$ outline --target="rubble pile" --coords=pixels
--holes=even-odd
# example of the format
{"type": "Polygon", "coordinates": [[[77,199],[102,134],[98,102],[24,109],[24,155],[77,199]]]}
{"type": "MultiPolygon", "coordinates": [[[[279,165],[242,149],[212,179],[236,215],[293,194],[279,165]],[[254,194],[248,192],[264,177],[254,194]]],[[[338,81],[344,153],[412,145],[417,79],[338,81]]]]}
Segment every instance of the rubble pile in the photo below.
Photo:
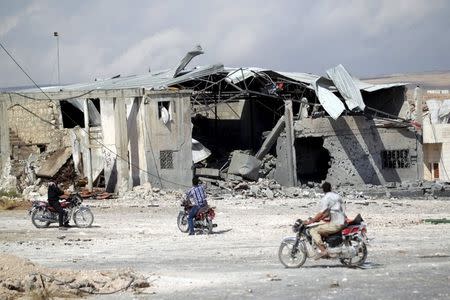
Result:
{"type": "MultiPolygon", "coordinates": [[[[221,198],[225,194],[232,196],[239,196],[239,198],[264,198],[268,199],[277,198],[314,198],[321,197],[323,194],[319,183],[309,182],[296,187],[284,187],[279,184],[273,179],[263,179],[261,178],[257,181],[234,180],[224,181],[212,181],[208,186],[208,193],[212,194],[214,198],[221,198]]],[[[412,182],[397,183],[393,182],[385,185],[372,185],[370,184],[358,186],[345,185],[336,187],[335,190],[344,197],[348,199],[369,199],[389,198],[393,199],[400,198],[429,198],[450,197],[450,184],[441,182],[416,181],[412,182]]]]}
{"type": "MultiPolygon", "coordinates": [[[[182,198],[183,194],[182,192],[173,190],[164,190],[156,187],[152,187],[150,183],[145,183],[138,186],[133,187],[131,191],[121,192],[118,197],[109,201],[104,205],[111,206],[141,206],[154,207],[159,206],[159,203],[163,202],[167,202],[178,201],[182,198]]],[[[99,201],[98,205],[100,206],[103,204],[99,201]]]]}
{"type": "Polygon", "coordinates": [[[102,271],[85,270],[81,271],[51,269],[40,266],[28,260],[12,255],[2,254],[0,257],[0,293],[2,299],[14,299],[28,297],[34,299],[65,298],[72,297],[82,297],[92,294],[108,294],[128,290],[138,292],[151,286],[145,277],[136,273],[132,270],[102,271]]]}
{"type": "Polygon", "coordinates": [[[416,198],[435,199],[441,197],[450,197],[450,184],[445,182],[437,182],[417,180],[418,181],[407,181],[401,183],[391,182],[385,185],[373,185],[369,184],[362,186],[355,187],[353,186],[341,186],[337,189],[342,195],[351,198],[375,199],[378,198],[388,198],[392,199],[401,198],[416,198]]]}
{"type": "Polygon", "coordinates": [[[208,188],[208,192],[217,198],[224,194],[231,194],[231,196],[240,196],[240,198],[263,198],[270,199],[283,197],[284,198],[314,198],[319,195],[315,189],[304,187],[284,187],[272,179],[263,179],[261,178],[256,181],[235,180],[214,182],[215,187],[216,185],[220,189],[208,188]]]}
{"type": "Polygon", "coordinates": [[[262,160],[262,164],[261,167],[259,171],[259,177],[262,178],[266,178],[270,179],[273,178],[276,165],[277,158],[270,154],[266,154],[262,160]]]}

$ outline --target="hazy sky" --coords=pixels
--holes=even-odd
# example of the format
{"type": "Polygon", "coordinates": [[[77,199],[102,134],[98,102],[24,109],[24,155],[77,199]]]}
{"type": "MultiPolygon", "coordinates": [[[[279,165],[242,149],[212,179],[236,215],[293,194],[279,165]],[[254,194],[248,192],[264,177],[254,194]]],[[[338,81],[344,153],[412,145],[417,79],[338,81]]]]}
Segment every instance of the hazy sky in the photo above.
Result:
{"type": "MultiPolygon", "coordinates": [[[[309,72],[324,75],[327,68],[341,63],[355,76],[363,77],[387,74],[450,69],[450,1],[443,0],[317,1],[113,1],[58,1],[46,0],[32,1],[18,0],[12,1],[0,0],[0,41],[37,83],[57,83],[57,61],[56,40],[53,36],[54,31],[60,32],[60,66],[62,83],[70,83],[91,81],[95,78],[106,78],[119,74],[138,74],[176,66],[186,51],[199,43],[206,53],[193,61],[190,66],[219,63],[229,66],[257,66],[283,71],[309,72]]],[[[0,87],[26,85],[32,84],[5,53],[0,48],[0,87]]]]}

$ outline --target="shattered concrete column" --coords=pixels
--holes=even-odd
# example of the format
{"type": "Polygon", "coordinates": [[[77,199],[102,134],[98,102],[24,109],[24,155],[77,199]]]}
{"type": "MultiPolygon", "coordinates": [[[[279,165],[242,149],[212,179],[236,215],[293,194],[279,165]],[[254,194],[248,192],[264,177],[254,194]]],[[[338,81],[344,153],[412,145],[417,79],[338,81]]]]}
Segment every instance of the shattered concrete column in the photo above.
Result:
{"type": "Polygon", "coordinates": [[[281,116],[277,123],[272,130],[265,140],[259,151],[255,154],[255,157],[260,160],[268,153],[273,145],[276,141],[280,134],[283,130],[285,125],[285,116],[281,116]]]}
{"type": "Polygon", "coordinates": [[[416,116],[415,121],[418,122],[421,126],[423,123],[423,107],[422,94],[422,90],[417,86],[414,91],[414,98],[416,110],[416,116]]]}
{"type": "Polygon", "coordinates": [[[93,186],[92,169],[91,152],[90,135],[89,116],[88,103],[89,99],[83,99],[83,105],[84,119],[86,135],[85,136],[85,140],[87,151],[86,155],[85,156],[86,160],[86,164],[87,174],[86,175],[88,179],[88,190],[92,192],[93,186]]]}
{"type": "Polygon", "coordinates": [[[117,153],[117,182],[116,191],[124,191],[128,190],[129,171],[128,164],[128,140],[127,127],[126,108],[125,99],[121,98],[113,97],[114,114],[115,134],[115,141],[117,153]]]}
{"type": "Polygon", "coordinates": [[[423,155],[423,107],[422,90],[418,85],[414,91],[414,98],[416,110],[416,114],[415,121],[421,125],[422,127],[418,130],[419,132],[416,143],[417,145],[417,179],[424,179],[424,174],[423,155]]]}
{"type": "Polygon", "coordinates": [[[286,153],[288,162],[287,165],[286,173],[287,180],[285,184],[287,186],[296,186],[297,182],[296,157],[294,145],[295,137],[293,123],[292,100],[285,100],[285,121],[286,143],[286,153]]]}

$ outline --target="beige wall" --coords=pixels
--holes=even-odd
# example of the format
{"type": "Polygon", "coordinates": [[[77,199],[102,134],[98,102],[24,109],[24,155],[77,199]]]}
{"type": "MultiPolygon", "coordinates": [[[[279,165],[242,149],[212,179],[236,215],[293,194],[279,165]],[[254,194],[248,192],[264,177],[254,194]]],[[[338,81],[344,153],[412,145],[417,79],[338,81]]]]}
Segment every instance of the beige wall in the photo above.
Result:
{"type": "Polygon", "coordinates": [[[424,153],[424,179],[429,180],[433,180],[433,178],[429,164],[435,162],[439,162],[439,179],[449,181],[450,177],[450,124],[431,124],[430,121],[429,116],[424,118],[423,127],[423,137],[424,145],[423,149],[424,153]]]}

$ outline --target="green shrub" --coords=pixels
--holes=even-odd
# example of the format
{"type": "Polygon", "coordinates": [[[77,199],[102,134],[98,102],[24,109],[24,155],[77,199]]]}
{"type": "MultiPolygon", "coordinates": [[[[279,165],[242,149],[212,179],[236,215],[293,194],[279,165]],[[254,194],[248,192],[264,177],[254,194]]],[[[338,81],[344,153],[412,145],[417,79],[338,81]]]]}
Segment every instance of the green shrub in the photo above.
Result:
{"type": "Polygon", "coordinates": [[[13,198],[17,198],[21,195],[16,192],[17,191],[11,190],[7,191],[2,189],[1,191],[0,189],[0,197],[4,197],[13,198]]]}

